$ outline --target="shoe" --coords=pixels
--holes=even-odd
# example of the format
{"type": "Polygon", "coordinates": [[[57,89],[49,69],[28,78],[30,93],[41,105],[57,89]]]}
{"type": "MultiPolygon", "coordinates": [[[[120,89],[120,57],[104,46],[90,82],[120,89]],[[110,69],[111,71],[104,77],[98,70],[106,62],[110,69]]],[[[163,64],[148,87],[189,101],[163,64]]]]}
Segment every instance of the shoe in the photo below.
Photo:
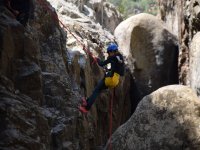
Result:
{"type": "Polygon", "coordinates": [[[79,106],[79,111],[81,111],[83,113],[88,113],[88,110],[83,106],[79,106]]]}
{"type": "Polygon", "coordinates": [[[86,107],[87,106],[87,102],[85,98],[82,98],[82,106],[86,107]]]}

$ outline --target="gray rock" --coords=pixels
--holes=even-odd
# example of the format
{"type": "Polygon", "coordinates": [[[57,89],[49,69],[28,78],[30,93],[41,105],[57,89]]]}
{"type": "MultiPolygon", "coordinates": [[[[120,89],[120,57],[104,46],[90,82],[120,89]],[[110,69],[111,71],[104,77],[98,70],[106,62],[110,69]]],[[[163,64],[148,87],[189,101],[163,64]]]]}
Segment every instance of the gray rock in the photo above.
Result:
{"type": "MultiPolygon", "coordinates": [[[[5,147],[9,145],[8,149],[36,149],[40,150],[51,149],[91,149],[106,142],[108,129],[107,123],[109,119],[107,114],[110,91],[105,91],[98,99],[96,105],[94,105],[88,116],[83,116],[78,110],[82,96],[89,96],[97,82],[104,76],[103,71],[96,65],[91,63],[93,60],[83,50],[82,43],[85,43],[89,51],[99,57],[104,58],[102,46],[106,46],[107,42],[113,41],[113,35],[102,27],[98,22],[93,9],[88,6],[88,1],[84,0],[64,0],[60,1],[54,0],[49,0],[50,3],[44,1],[47,6],[41,5],[40,1],[34,1],[34,18],[30,19],[25,27],[18,22],[10,11],[5,7],[0,7],[0,73],[11,80],[0,81],[0,88],[7,92],[7,97],[0,102],[2,119],[6,118],[9,122],[2,120],[0,125],[1,131],[0,137],[4,137],[4,132],[7,136],[0,142],[0,149],[6,149],[5,147]],[[81,44],[59,24],[58,20],[52,17],[52,13],[60,19],[81,42],[81,44]],[[11,105],[8,110],[4,103],[4,100],[11,105]],[[16,111],[16,117],[13,122],[12,117],[16,111]],[[7,125],[15,128],[7,130],[7,125]],[[33,111],[33,116],[29,115],[30,111],[33,111]],[[24,100],[18,104],[18,99],[24,100]],[[26,107],[27,102],[31,105],[26,107]],[[101,109],[102,103],[105,108],[101,109]],[[28,125],[25,124],[27,119],[28,125]],[[29,120],[34,122],[29,123],[29,120]],[[12,106],[13,101],[15,102],[12,106]]],[[[119,119],[113,123],[114,129],[126,119],[130,109],[126,109],[125,113],[121,114],[117,109],[123,110],[124,108],[128,108],[124,102],[129,96],[120,97],[124,94],[128,95],[128,91],[122,94],[117,92],[116,104],[114,114],[119,113],[120,115],[119,119]]],[[[101,5],[96,7],[102,8],[109,7],[109,21],[118,12],[108,5],[104,6],[104,2],[100,0],[101,5]]],[[[117,24],[110,24],[107,21],[106,26],[114,28],[117,24]]],[[[124,81],[123,84],[119,89],[124,86],[128,87],[124,81]]],[[[117,15],[115,19],[119,20],[117,15]]]]}
{"type": "Polygon", "coordinates": [[[120,48],[120,50],[128,60],[128,68],[132,71],[134,78],[134,91],[138,90],[135,96],[133,95],[134,99],[137,96],[136,101],[139,101],[144,96],[165,85],[173,84],[178,83],[178,42],[176,36],[169,32],[162,21],[158,19],[154,16],[149,14],[142,13],[131,17],[124,21],[120,23],[115,30],[115,36],[120,48]]]}
{"type": "MultiPolygon", "coordinates": [[[[4,85],[0,84],[0,120],[0,149],[8,149],[12,150],[17,149],[28,149],[32,150],[39,149],[49,149],[50,147],[50,131],[47,120],[45,119],[40,110],[40,108],[37,103],[36,104],[31,98],[20,93],[16,94],[5,87],[8,85],[4,85]]],[[[8,81],[8,79],[5,80],[4,79],[6,78],[1,76],[1,81],[4,80],[4,82],[4,83],[8,81]]]]}
{"type": "MultiPolygon", "coordinates": [[[[172,30],[174,34],[178,36],[179,44],[179,80],[181,84],[187,85],[191,85],[191,82],[197,82],[191,80],[191,73],[190,68],[192,68],[194,74],[194,66],[190,66],[192,61],[193,58],[195,59],[195,57],[190,58],[193,54],[190,54],[191,44],[196,33],[200,31],[200,18],[199,11],[200,13],[199,4],[199,0],[159,0],[159,3],[161,18],[165,23],[168,27],[168,28],[172,30]]],[[[196,60],[193,61],[196,63],[196,60]]]]}
{"type": "Polygon", "coordinates": [[[185,149],[198,150],[199,148],[200,142],[199,138],[200,134],[200,122],[199,118],[200,102],[193,90],[188,87],[179,85],[171,85],[158,89],[158,90],[143,98],[139,104],[135,112],[132,116],[127,122],[117,129],[117,130],[112,136],[112,149],[119,150],[142,150],[146,149],[151,150],[159,149],[172,150],[187,150],[185,149]]]}
{"type": "Polygon", "coordinates": [[[191,43],[189,56],[190,60],[189,67],[190,65],[189,76],[190,86],[195,90],[199,97],[200,93],[200,73],[199,66],[200,62],[199,57],[200,59],[200,44],[199,46],[200,40],[200,32],[198,32],[193,38],[192,42],[191,43]]]}
{"type": "Polygon", "coordinates": [[[90,7],[94,10],[95,17],[97,22],[98,22],[104,27],[108,29],[112,32],[114,32],[115,29],[119,23],[123,20],[121,15],[112,4],[109,3],[104,0],[90,0],[88,5],[90,7]]]}

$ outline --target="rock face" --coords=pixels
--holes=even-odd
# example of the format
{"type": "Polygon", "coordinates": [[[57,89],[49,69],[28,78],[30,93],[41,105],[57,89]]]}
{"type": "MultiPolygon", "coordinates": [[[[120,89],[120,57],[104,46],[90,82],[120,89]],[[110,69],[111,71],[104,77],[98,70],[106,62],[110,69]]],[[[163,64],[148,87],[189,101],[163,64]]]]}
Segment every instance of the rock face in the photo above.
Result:
{"type": "Polygon", "coordinates": [[[0,27],[1,47],[0,56],[0,69],[1,79],[7,79],[11,84],[14,90],[11,91],[7,89],[9,85],[1,81],[1,93],[0,102],[2,107],[0,108],[3,120],[1,122],[1,144],[1,149],[40,149],[63,148],[67,148],[64,144],[74,137],[60,138],[60,134],[75,134],[76,129],[72,129],[69,131],[64,129],[71,124],[72,126],[76,127],[78,112],[77,109],[70,106],[78,103],[78,97],[68,92],[73,90],[70,87],[69,75],[67,74],[63,51],[66,49],[64,45],[66,43],[62,36],[62,31],[57,22],[55,22],[36,2],[35,7],[35,18],[25,27],[16,20],[13,15],[5,6],[1,5],[0,8],[1,12],[0,17],[1,26],[0,27]],[[74,100],[72,105],[70,99],[74,100]]]}
{"type": "MultiPolygon", "coordinates": [[[[161,18],[165,21],[168,26],[168,28],[178,27],[174,33],[178,36],[180,50],[179,55],[179,80],[182,84],[191,85],[192,85],[193,88],[193,82],[197,84],[198,74],[194,75],[194,73],[191,77],[191,73],[190,68],[193,68],[197,66],[193,63],[190,62],[196,61],[192,59],[195,57],[190,58],[190,56],[193,56],[193,49],[191,52],[191,45],[194,37],[200,30],[199,22],[200,16],[200,2],[197,0],[172,0],[174,1],[168,0],[159,0],[161,18]],[[192,52],[191,54],[189,53],[192,52]]],[[[192,47],[194,50],[193,46],[192,47]]]]}
{"type": "Polygon", "coordinates": [[[25,32],[23,27],[13,16],[5,7],[1,7],[1,23],[2,21],[1,29],[1,33],[0,33],[2,38],[1,41],[0,70],[1,74],[2,74],[12,79],[15,84],[16,88],[22,90],[24,94],[28,94],[35,100],[39,102],[37,103],[41,103],[43,98],[41,89],[42,87],[41,74],[41,70],[38,63],[38,58],[35,57],[39,56],[39,53],[37,45],[37,44],[23,33],[25,32]]]}
{"type": "MultiPolygon", "coordinates": [[[[107,42],[113,41],[113,35],[108,31],[103,29],[95,17],[93,19],[78,10],[87,7],[86,2],[77,0],[76,1],[51,1],[52,7],[49,2],[43,1],[34,1],[34,18],[30,19],[26,27],[19,23],[5,5],[1,3],[0,8],[0,71],[1,79],[4,79],[12,85],[11,91],[9,85],[0,80],[1,93],[0,100],[0,110],[1,114],[0,133],[1,140],[0,149],[55,149],[94,149],[96,146],[105,144],[108,138],[109,128],[109,115],[108,115],[111,90],[106,90],[97,100],[89,114],[85,116],[80,113],[77,108],[82,96],[89,96],[97,83],[104,75],[103,70],[95,64],[91,64],[93,60],[83,51],[82,42],[86,45],[87,49],[96,56],[104,58],[102,47],[106,46],[107,42]],[[72,33],[67,32],[64,28],[61,28],[58,22],[57,16],[72,33]],[[71,33],[77,37],[78,41],[73,37],[71,33]],[[58,17],[55,11],[54,6],[58,12],[58,17]]],[[[131,86],[126,84],[131,79],[128,73],[121,81],[120,86],[116,88],[116,93],[113,108],[113,130],[126,121],[130,115],[130,102],[129,87],[131,86]],[[127,90],[123,93],[119,92],[123,87],[127,90]],[[120,111],[124,111],[123,115],[120,111]]]]}
{"type": "Polygon", "coordinates": [[[144,96],[161,87],[165,85],[173,84],[178,83],[178,77],[177,79],[178,73],[178,42],[176,38],[173,34],[168,31],[163,22],[152,15],[142,13],[138,15],[131,17],[119,24],[115,31],[115,37],[119,44],[121,51],[128,59],[128,63],[131,64],[128,69],[132,70],[135,80],[133,84],[134,86],[134,91],[138,88],[137,95],[139,100],[144,96]]]}
{"type": "Polygon", "coordinates": [[[178,150],[185,149],[191,149],[195,150],[199,149],[200,142],[199,138],[200,130],[199,124],[200,122],[199,118],[200,102],[196,95],[189,87],[178,85],[170,85],[162,88],[143,98],[139,104],[135,112],[129,120],[125,124],[118,128],[116,132],[112,135],[112,149],[119,150],[138,150],[147,149],[151,150],[158,149],[174,149],[178,150]]]}
{"type": "Polygon", "coordinates": [[[190,80],[190,84],[193,90],[194,89],[196,91],[198,96],[200,95],[200,86],[199,82],[200,78],[199,76],[200,72],[199,68],[200,60],[199,61],[200,55],[200,44],[199,46],[200,40],[200,32],[198,32],[193,38],[192,43],[191,41],[190,52],[190,57],[189,55],[190,61],[189,65],[190,67],[189,75],[190,80]]]}
{"type": "Polygon", "coordinates": [[[104,0],[89,0],[88,4],[86,4],[94,10],[95,17],[97,22],[98,22],[104,27],[108,29],[112,32],[114,32],[115,29],[119,23],[123,20],[122,17],[113,5],[109,3],[104,0]]]}
{"type": "Polygon", "coordinates": [[[1,97],[0,108],[0,149],[4,150],[8,149],[12,150],[17,149],[28,149],[33,150],[38,149],[50,149],[51,138],[50,134],[50,130],[47,119],[43,116],[41,108],[39,108],[38,104],[29,97],[20,93],[19,90],[14,89],[14,86],[10,80],[6,78],[1,75],[0,78],[0,93],[1,97]]]}
{"type": "Polygon", "coordinates": [[[158,0],[159,10],[159,16],[165,23],[168,29],[174,34],[178,36],[179,34],[180,26],[179,22],[181,10],[180,6],[181,6],[182,1],[172,0],[173,1],[158,0]]]}
{"type": "Polygon", "coordinates": [[[100,24],[103,27],[107,29],[112,32],[114,32],[114,30],[118,24],[122,21],[122,17],[120,14],[113,5],[109,3],[104,0],[88,0],[90,1],[82,0],[73,1],[69,0],[61,1],[48,0],[56,9],[56,10],[62,14],[64,14],[73,19],[74,19],[88,20],[88,17],[95,22],[100,24]]]}

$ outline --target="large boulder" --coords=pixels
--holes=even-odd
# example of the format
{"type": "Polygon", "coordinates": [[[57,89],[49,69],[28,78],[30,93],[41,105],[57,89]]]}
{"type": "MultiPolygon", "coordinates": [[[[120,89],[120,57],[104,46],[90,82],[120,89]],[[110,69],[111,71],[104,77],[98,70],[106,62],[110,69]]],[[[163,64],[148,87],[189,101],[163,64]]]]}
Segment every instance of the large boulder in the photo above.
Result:
{"type": "Polygon", "coordinates": [[[142,13],[131,17],[124,21],[119,24],[115,31],[115,36],[118,43],[121,51],[125,56],[128,60],[129,64],[129,68],[133,73],[135,79],[134,86],[135,84],[134,90],[138,90],[137,94],[139,99],[157,89],[165,85],[173,84],[178,82],[178,42],[176,36],[169,32],[162,21],[158,19],[154,16],[149,14],[142,13]]]}
{"type": "MultiPolygon", "coordinates": [[[[109,32],[103,29],[101,25],[82,12],[78,5],[87,3],[81,0],[71,1],[73,0],[61,1],[49,0],[51,4],[55,7],[58,12],[58,16],[53,16],[56,15],[53,7],[47,2],[34,1],[34,18],[28,21],[27,26],[24,26],[14,18],[13,14],[4,6],[0,7],[0,63],[0,73],[7,77],[16,89],[17,93],[24,93],[17,96],[16,101],[28,101],[34,107],[33,111],[37,111],[35,118],[43,118],[47,123],[44,127],[50,130],[43,129],[43,120],[36,123],[35,122],[30,125],[34,130],[37,126],[41,126],[40,130],[44,130],[48,133],[34,131],[30,133],[20,133],[23,137],[12,143],[12,147],[21,148],[19,143],[31,144],[26,149],[45,149],[60,149],[90,149],[94,148],[98,145],[102,145],[107,141],[109,128],[107,124],[109,120],[108,109],[110,97],[112,91],[108,90],[102,93],[98,98],[87,117],[82,116],[78,109],[79,104],[82,96],[89,96],[97,83],[104,75],[103,69],[92,63],[92,58],[83,51],[82,43],[84,43],[89,51],[95,56],[104,57],[102,48],[105,44],[113,39],[113,35],[109,32]],[[60,27],[58,21],[55,17],[59,18],[65,26],[65,29],[60,27]],[[40,137],[47,139],[51,138],[51,141],[42,141],[40,137]],[[66,27],[71,30],[70,35],[65,31],[66,27]],[[33,136],[36,132],[38,139],[33,136]],[[78,39],[74,39],[74,34],[78,39]],[[32,146],[36,143],[39,145],[32,146]],[[27,137],[27,141],[23,140],[27,137]],[[44,119],[48,119],[48,122],[44,119]]],[[[114,98],[113,115],[113,129],[115,129],[121,124],[125,122],[130,115],[129,100],[129,84],[127,87],[127,82],[129,82],[129,74],[122,79],[121,85],[116,90],[116,94],[114,98]],[[120,92],[125,86],[126,92],[120,92]]],[[[13,105],[12,109],[7,109],[2,111],[2,119],[7,114],[7,120],[10,119],[10,124],[3,120],[0,126],[16,126],[21,132],[26,124],[25,121],[32,117],[29,113],[29,108],[32,110],[32,107],[25,108],[27,104],[17,104],[11,102],[15,97],[12,93],[8,93],[6,98],[0,101],[0,106],[4,107],[4,101],[13,105]],[[19,115],[15,119],[18,117],[23,119],[22,126],[17,122],[13,122],[9,115],[15,112],[19,115]],[[8,98],[12,99],[7,102],[8,98]]],[[[4,148],[11,138],[5,138],[0,146],[4,148]]],[[[4,133],[4,127],[0,132],[4,133]]],[[[8,88],[6,84],[4,89],[8,88]]],[[[83,9],[87,6],[83,5],[83,9]]]]}
{"type": "Polygon", "coordinates": [[[129,120],[125,124],[118,128],[116,132],[112,136],[111,144],[113,149],[118,150],[141,150],[146,149],[150,150],[161,149],[172,149],[176,150],[189,149],[195,150],[199,149],[200,141],[199,137],[200,135],[200,121],[199,117],[200,107],[200,102],[193,90],[188,87],[180,85],[170,85],[162,88],[143,98],[143,99],[139,104],[135,112],[129,120]]]}
{"type": "Polygon", "coordinates": [[[200,32],[198,32],[193,38],[192,42],[191,43],[189,56],[190,60],[189,66],[190,66],[189,74],[189,78],[190,84],[193,90],[194,89],[197,93],[199,97],[200,94],[200,79],[199,74],[200,76],[200,71],[199,66],[200,62],[199,57],[200,59],[200,44],[199,46],[200,40],[200,32]]]}
{"type": "MultiPolygon", "coordinates": [[[[77,95],[73,96],[71,93],[69,77],[67,73],[63,52],[66,48],[64,46],[67,41],[63,40],[64,35],[57,22],[50,17],[48,13],[44,13],[45,11],[42,6],[37,3],[35,5],[35,18],[29,22],[27,26],[24,26],[17,21],[13,15],[4,5],[0,6],[0,44],[0,101],[1,123],[0,127],[1,133],[0,137],[1,137],[0,149],[53,149],[50,147],[60,147],[65,148],[71,147],[65,144],[75,137],[65,135],[75,135],[76,127],[76,119],[74,116],[78,116],[78,112],[77,108],[73,108],[72,105],[77,105],[78,100],[77,95]],[[67,128],[70,126],[75,128],[67,128]],[[8,87],[12,84],[11,88],[8,87]]],[[[72,145],[77,142],[71,142],[72,145]]]]}

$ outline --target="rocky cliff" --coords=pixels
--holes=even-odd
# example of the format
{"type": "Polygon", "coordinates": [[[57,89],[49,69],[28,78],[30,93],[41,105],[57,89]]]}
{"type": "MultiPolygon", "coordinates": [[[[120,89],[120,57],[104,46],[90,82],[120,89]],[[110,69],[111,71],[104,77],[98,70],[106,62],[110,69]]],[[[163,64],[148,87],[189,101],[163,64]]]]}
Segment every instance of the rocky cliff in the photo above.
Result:
{"type": "Polygon", "coordinates": [[[180,53],[179,54],[179,77],[180,83],[184,84],[189,85],[199,94],[199,74],[199,70],[197,66],[197,62],[199,54],[198,46],[197,41],[198,43],[198,33],[200,29],[199,26],[199,20],[200,6],[200,2],[197,0],[177,0],[169,1],[159,0],[160,11],[160,15],[167,25],[173,32],[174,34],[178,36],[180,53]]]}
{"type": "MultiPolygon", "coordinates": [[[[32,12],[30,12],[34,17],[30,17],[28,23],[24,26],[16,18],[10,8],[1,1],[0,13],[0,74],[1,78],[0,87],[0,110],[1,114],[0,137],[0,149],[85,149],[91,149],[104,144],[108,138],[109,129],[108,128],[109,120],[108,109],[111,92],[109,89],[103,93],[87,116],[83,116],[77,109],[82,97],[90,95],[98,80],[102,78],[104,73],[96,64],[92,64],[92,58],[87,55],[83,50],[82,43],[86,45],[88,50],[96,56],[104,58],[104,50],[102,49],[108,42],[113,41],[113,35],[107,30],[102,28],[102,26],[113,31],[117,24],[121,19],[119,13],[108,3],[101,1],[50,1],[32,0],[32,12]],[[58,17],[63,24],[68,30],[59,24],[58,17]],[[102,16],[97,15],[101,12],[102,16]]],[[[125,85],[130,75],[123,78],[120,86],[116,90],[116,95],[113,114],[113,125],[114,129],[127,120],[130,114],[129,86],[125,85]],[[123,87],[126,91],[122,93],[119,92],[123,87]],[[122,115],[118,110],[125,111],[122,115]]]]}

